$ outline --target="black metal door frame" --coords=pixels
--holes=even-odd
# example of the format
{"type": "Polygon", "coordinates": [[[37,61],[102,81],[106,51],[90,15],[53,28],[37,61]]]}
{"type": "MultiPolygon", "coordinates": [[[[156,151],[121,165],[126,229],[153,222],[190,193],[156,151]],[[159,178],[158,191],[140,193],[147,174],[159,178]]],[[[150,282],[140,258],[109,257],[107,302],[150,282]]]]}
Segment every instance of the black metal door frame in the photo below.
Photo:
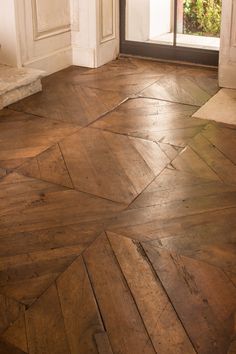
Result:
{"type": "Polygon", "coordinates": [[[196,64],[215,66],[218,66],[219,58],[219,51],[215,50],[200,49],[196,48],[182,47],[176,45],[177,27],[177,0],[175,0],[174,13],[174,34],[173,45],[168,45],[152,43],[132,41],[126,40],[125,36],[126,30],[126,0],[120,0],[120,53],[152,58],[174,61],[188,62],[196,64]]]}

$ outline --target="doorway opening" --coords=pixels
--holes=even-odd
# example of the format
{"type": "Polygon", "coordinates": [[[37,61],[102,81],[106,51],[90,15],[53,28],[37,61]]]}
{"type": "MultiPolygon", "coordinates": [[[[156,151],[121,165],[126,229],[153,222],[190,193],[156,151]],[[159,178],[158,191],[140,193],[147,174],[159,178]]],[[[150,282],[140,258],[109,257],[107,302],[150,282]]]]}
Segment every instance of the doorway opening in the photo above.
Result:
{"type": "Polygon", "coordinates": [[[121,0],[121,53],[137,55],[169,60],[182,61],[186,61],[201,64],[217,66],[218,62],[220,42],[221,6],[221,0],[138,0],[121,0]]]}

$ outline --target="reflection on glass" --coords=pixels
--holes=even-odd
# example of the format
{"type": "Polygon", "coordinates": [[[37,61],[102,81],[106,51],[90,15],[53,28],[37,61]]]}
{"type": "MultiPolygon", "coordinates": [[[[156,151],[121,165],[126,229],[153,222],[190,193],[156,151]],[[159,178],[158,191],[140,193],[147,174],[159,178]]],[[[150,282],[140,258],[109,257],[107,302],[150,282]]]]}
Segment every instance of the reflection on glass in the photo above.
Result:
{"type": "Polygon", "coordinates": [[[176,44],[180,46],[197,48],[206,49],[219,50],[220,40],[221,11],[222,5],[222,0],[178,0],[177,13],[177,33],[176,44]]]}
{"type": "Polygon", "coordinates": [[[174,4],[174,0],[126,0],[126,40],[142,42],[155,42],[155,43],[171,45],[173,44],[174,32],[173,24],[174,4]]]}

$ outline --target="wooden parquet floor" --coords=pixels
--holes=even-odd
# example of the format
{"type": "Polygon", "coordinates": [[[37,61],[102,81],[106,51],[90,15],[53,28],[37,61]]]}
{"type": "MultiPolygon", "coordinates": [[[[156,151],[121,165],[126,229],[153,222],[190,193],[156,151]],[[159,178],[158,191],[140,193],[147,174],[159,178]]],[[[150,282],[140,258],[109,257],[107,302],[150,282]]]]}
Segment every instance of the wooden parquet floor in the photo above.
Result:
{"type": "Polygon", "coordinates": [[[0,354],[7,354],[194,354],[236,354],[236,127],[193,118],[192,114],[217,91],[217,73],[213,70],[172,65],[137,59],[118,59],[98,69],[69,68],[44,79],[44,91],[0,111],[0,354]]]}

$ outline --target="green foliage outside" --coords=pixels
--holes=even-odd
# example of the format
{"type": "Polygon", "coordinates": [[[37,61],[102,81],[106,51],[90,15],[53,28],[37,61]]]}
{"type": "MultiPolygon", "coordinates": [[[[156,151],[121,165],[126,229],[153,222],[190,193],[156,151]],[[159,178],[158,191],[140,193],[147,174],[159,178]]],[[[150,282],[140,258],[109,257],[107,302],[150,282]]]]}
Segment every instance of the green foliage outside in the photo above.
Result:
{"type": "Polygon", "coordinates": [[[191,34],[195,34],[207,36],[219,36],[220,34],[221,16],[222,0],[184,0],[184,33],[191,34]]]}

